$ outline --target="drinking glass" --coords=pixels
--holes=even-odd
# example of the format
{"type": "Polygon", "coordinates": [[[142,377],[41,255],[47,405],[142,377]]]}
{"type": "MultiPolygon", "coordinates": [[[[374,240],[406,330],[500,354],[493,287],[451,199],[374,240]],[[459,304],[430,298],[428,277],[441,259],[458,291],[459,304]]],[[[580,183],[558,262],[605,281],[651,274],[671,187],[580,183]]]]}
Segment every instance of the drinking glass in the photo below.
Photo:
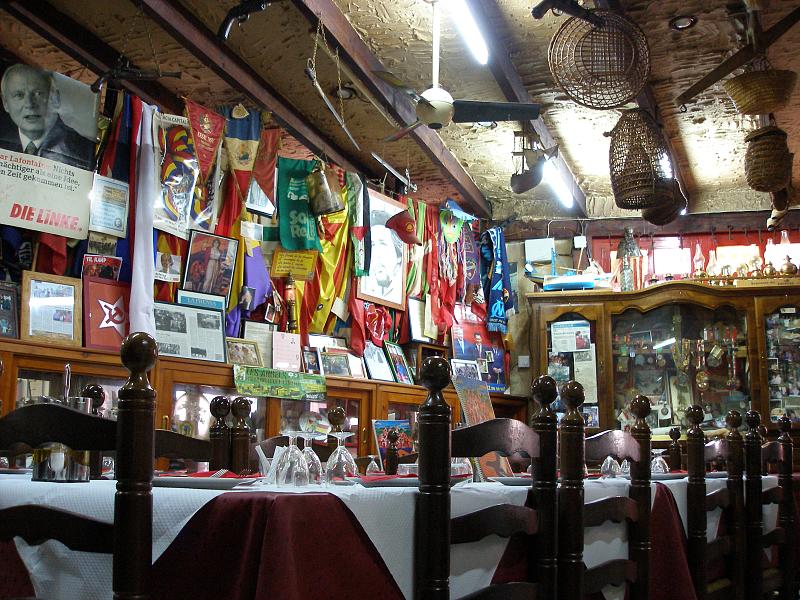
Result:
{"type": "Polygon", "coordinates": [[[654,456],[651,462],[651,474],[664,474],[669,473],[669,467],[666,462],[662,455],[664,451],[663,449],[655,449],[651,451],[654,456]]]}
{"type": "Polygon", "coordinates": [[[296,444],[296,440],[299,432],[292,431],[283,433],[289,438],[289,445],[286,451],[281,457],[277,469],[276,485],[280,486],[305,486],[309,484],[309,470],[304,456],[296,444]]]}
{"type": "Polygon", "coordinates": [[[630,473],[631,467],[629,459],[625,458],[627,459],[624,459],[621,465],[621,474],[626,477],[630,477],[630,473]]]}
{"type": "Polygon", "coordinates": [[[376,459],[376,455],[369,455],[370,462],[366,468],[365,473],[367,476],[374,475],[381,473],[380,468],[377,463],[375,459],[376,459]]]}
{"type": "Polygon", "coordinates": [[[299,433],[299,437],[304,440],[304,448],[302,453],[306,461],[309,473],[309,484],[321,484],[323,476],[323,468],[319,458],[312,448],[313,440],[321,438],[321,433],[305,431],[299,433]]]}
{"type": "Polygon", "coordinates": [[[601,478],[615,478],[620,475],[621,475],[622,471],[621,467],[618,461],[610,455],[606,457],[606,458],[602,464],[601,469],[601,478]]]}
{"type": "Polygon", "coordinates": [[[343,443],[345,440],[354,434],[351,432],[331,432],[327,434],[337,438],[338,444],[336,449],[329,458],[326,464],[325,479],[328,484],[335,482],[346,482],[347,478],[356,476],[357,472],[357,468],[354,459],[343,443]]]}

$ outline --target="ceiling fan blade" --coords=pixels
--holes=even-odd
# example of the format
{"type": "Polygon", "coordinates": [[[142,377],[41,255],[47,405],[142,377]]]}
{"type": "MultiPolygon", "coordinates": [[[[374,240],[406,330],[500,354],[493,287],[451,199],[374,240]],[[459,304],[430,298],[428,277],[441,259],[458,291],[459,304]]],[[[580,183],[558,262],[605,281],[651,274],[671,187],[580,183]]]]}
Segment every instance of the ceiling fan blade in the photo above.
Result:
{"type": "Polygon", "coordinates": [[[524,121],[535,120],[539,117],[541,105],[535,104],[504,102],[490,102],[463,100],[455,100],[453,104],[454,113],[452,121],[458,123],[475,122],[524,121]]]}
{"type": "Polygon", "coordinates": [[[373,74],[386,83],[394,88],[407,94],[419,103],[431,106],[429,101],[424,98],[415,90],[407,85],[399,78],[392,73],[387,71],[372,71],[373,74]]]}
{"type": "Polygon", "coordinates": [[[411,132],[415,129],[424,123],[418,119],[416,122],[402,129],[387,137],[382,141],[387,142],[393,142],[398,140],[405,136],[411,132]]]}

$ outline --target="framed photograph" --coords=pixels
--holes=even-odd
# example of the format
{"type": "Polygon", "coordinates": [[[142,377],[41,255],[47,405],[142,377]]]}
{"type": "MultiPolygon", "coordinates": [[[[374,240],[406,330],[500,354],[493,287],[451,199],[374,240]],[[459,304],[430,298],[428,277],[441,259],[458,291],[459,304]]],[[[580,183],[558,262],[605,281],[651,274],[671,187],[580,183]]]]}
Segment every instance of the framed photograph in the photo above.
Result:
{"type": "Polygon", "coordinates": [[[481,373],[477,360],[450,359],[451,367],[453,378],[462,377],[469,379],[473,379],[482,380],[481,373]]]}
{"type": "Polygon", "coordinates": [[[424,335],[425,317],[425,301],[415,298],[407,298],[407,313],[409,324],[411,340],[418,342],[432,342],[431,338],[424,335]]]}
{"type": "Polygon", "coordinates": [[[157,252],[155,264],[154,279],[158,281],[175,282],[180,282],[181,267],[182,261],[181,256],[168,253],[157,252]]]}
{"type": "Polygon", "coordinates": [[[19,338],[19,313],[18,308],[19,304],[18,299],[19,290],[16,284],[4,282],[0,282],[0,337],[15,338],[19,338]]]}
{"type": "Polygon", "coordinates": [[[479,370],[481,374],[487,374],[489,373],[488,364],[489,364],[488,359],[477,359],[476,362],[478,364],[479,370]]]}
{"type": "Polygon", "coordinates": [[[351,353],[347,353],[351,376],[358,379],[366,379],[368,378],[363,357],[359,357],[351,353]]]}
{"type": "Polygon", "coordinates": [[[505,358],[505,348],[500,334],[496,332],[488,332],[485,323],[479,318],[466,306],[462,304],[455,304],[455,319],[458,324],[453,324],[451,334],[452,358],[462,360],[476,361],[482,359],[487,361],[487,371],[481,370],[481,379],[489,385],[490,391],[503,392],[506,387],[505,358]]]}
{"type": "Polygon", "coordinates": [[[413,385],[414,382],[404,353],[401,347],[397,344],[386,341],[384,347],[392,370],[395,376],[396,381],[400,383],[404,383],[413,385]]]}
{"type": "Polygon", "coordinates": [[[109,350],[118,352],[122,341],[129,332],[129,314],[130,284],[97,277],[85,277],[83,283],[83,303],[84,343],[85,347],[109,350]]]}
{"type": "Polygon", "coordinates": [[[112,280],[118,280],[120,270],[122,266],[122,259],[115,256],[105,256],[89,254],[84,254],[82,262],[82,277],[97,277],[112,280]]]}
{"type": "Polygon", "coordinates": [[[230,238],[215,235],[195,230],[191,230],[187,254],[188,258],[186,268],[184,272],[182,288],[186,290],[224,296],[227,304],[230,298],[231,286],[238,250],[238,241],[230,238]]]}
{"type": "Polygon", "coordinates": [[[342,376],[347,377],[351,375],[349,364],[348,354],[344,352],[339,352],[321,351],[319,355],[321,371],[320,375],[342,376]]]}
{"type": "Polygon", "coordinates": [[[318,349],[306,346],[303,350],[303,361],[304,369],[305,373],[321,375],[319,352],[318,349]]]}
{"type": "Polygon", "coordinates": [[[256,321],[244,320],[243,339],[254,342],[258,345],[262,361],[264,367],[272,368],[273,360],[273,336],[276,326],[273,324],[256,321]]]}
{"type": "Polygon", "coordinates": [[[388,219],[398,213],[407,209],[406,205],[370,189],[370,220],[369,225],[371,245],[371,260],[369,274],[358,278],[357,298],[401,310],[405,310],[406,299],[405,290],[407,255],[407,246],[396,233],[384,226],[388,219]]]}
{"type": "Polygon", "coordinates": [[[348,347],[346,338],[341,337],[337,337],[319,334],[308,334],[309,347],[314,348],[321,349],[337,347],[346,349],[348,347]]]}
{"type": "Polygon", "coordinates": [[[262,367],[264,366],[258,344],[255,341],[237,338],[226,338],[225,343],[228,364],[255,367],[262,367]]]}
{"type": "Polygon", "coordinates": [[[250,311],[254,306],[254,299],[256,292],[255,288],[243,285],[239,293],[238,300],[238,304],[240,309],[244,311],[250,311]]]}
{"type": "Polygon", "coordinates": [[[21,311],[21,339],[31,341],[46,340],[81,347],[82,317],[82,280],[28,271],[24,271],[23,276],[21,311]]]}
{"type": "Polygon", "coordinates": [[[154,302],[155,338],[161,355],[226,363],[225,332],[225,319],[222,311],[162,302],[154,302]]]}
{"type": "Polygon", "coordinates": [[[227,305],[225,297],[218,295],[201,293],[183,289],[177,290],[177,303],[182,305],[215,310],[225,311],[227,305]]]}
{"type": "Polygon", "coordinates": [[[365,343],[364,358],[370,379],[392,382],[396,381],[391,367],[383,350],[375,345],[370,340],[365,343]]]}

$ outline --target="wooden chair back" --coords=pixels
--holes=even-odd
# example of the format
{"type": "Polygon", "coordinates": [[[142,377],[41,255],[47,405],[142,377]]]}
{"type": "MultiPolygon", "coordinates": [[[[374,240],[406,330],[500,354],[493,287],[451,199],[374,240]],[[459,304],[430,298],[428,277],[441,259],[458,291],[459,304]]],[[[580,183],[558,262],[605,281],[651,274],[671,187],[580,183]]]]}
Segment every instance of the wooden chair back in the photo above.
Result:
{"type": "Polygon", "coordinates": [[[155,340],[147,334],[139,332],[127,336],[121,347],[121,360],[131,375],[119,391],[118,416],[115,422],[57,405],[34,405],[19,408],[0,419],[0,447],[11,447],[16,441],[35,447],[44,443],[57,441],[76,449],[93,451],[116,450],[117,491],[115,497],[113,526],[65,511],[32,505],[0,510],[0,539],[7,540],[19,535],[32,545],[51,539],[58,540],[74,550],[114,554],[112,584],[115,599],[146,599],[150,597],[152,548],[152,485],[154,454],[154,432],[153,425],[156,395],[147,378],[147,373],[155,364],[158,352],[155,340]]]}
{"type": "MultiPolygon", "coordinates": [[[[530,539],[541,533],[540,528],[549,520],[555,520],[555,496],[547,506],[537,504],[536,508],[505,504],[490,507],[450,520],[450,457],[478,457],[490,452],[497,452],[503,456],[518,454],[532,459],[542,471],[544,463],[536,461],[542,457],[539,435],[521,422],[511,419],[496,419],[450,432],[451,412],[442,395],[442,390],[450,381],[449,363],[445,359],[434,357],[424,360],[420,370],[420,380],[430,393],[420,408],[418,420],[419,452],[419,493],[416,510],[414,559],[415,569],[415,598],[423,600],[449,600],[450,544],[475,542],[491,534],[507,537],[521,532],[530,536],[528,547],[532,553],[537,544],[530,539]]],[[[517,582],[490,586],[469,595],[472,600],[495,598],[509,600],[526,600],[555,597],[541,594],[539,586],[531,582],[517,582]]],[[[553,560],[543,560],[541,572],[552,576],[553,560]]],[[[555,481],[555,468],[548,478],[551,482],[555,481]]],[[[549,541],[548,547],[555,548],[555,539],[549,541]]],[[[531,571],[539,572],[538,564],[531,567],[531,571]]],[[[537,502],[536,492],[532,490],[532,495],[537,502]]],[[[553,528],[544,529],[553,533],[553,528]]]]}
{"type": "Polygon", "coordinates": [[[790,419],[785,415],[779,419],[780,435],[778,440],[762,444],[763,438],[760,432],[760,415],[755,411],[747,411],[746,420],[749,429],[745,437],[745,457],[747,478],[746,487],[746,516],[747,548],[746,581],[747,598],[758,598],[777,591],[781,600],[796,599],[797,595],[795,558],[796,542],[794,531],[795,514],[792,477],[793,465],[793,450],[790,419]],[[765,536],[762,531],[763,524],[762,509],[764,504],[779,503],[779,516],[778,527],[765,536]],[[778,471],[779,486],[767,492],[762,492],[763,465],[776,464],[778,471]],[[763,570],[763,548],[778,546],[779,556],[779,568],[763,570]]]}
{"type": "Polygon", "coordinates": [[[698,600],[729,597],[739,600],[744,600],[744,555],[745,551],[743,465],[742,437],[738,430],[742,423],[742,417],[738,411],[732,410],[726,415],[726,423],[729,431],[725,439],[706,443],[704,434],[700,426],[704,418],[703,408],[695,404],[685,412],[690,425],[687,434],[687,457],[688,477],[687,498],[688,562],[698,600]],[[706,488],[706,465],[719,458],[724,459],[727,465],[727,486],[709,494],[706,488]],[[727,530],[726,535],[717,537],[711,544],[707,544],[707,513],[717,508],[724,508],[727,530]],[[725,576],[712,581],[708,564],[722,558],[726,559],[727,567],[725,576]]]}
{"type": "Polygon", "coordinates": [[[630,407],[636,418],[630,432],[607,432],[585,439],[585,423],[579,409],[584,400],[583,387],[578,382],[570,381],[561,388],[561,400],[568,408],[559,425],[561,481],[558,503],[559,514],[558,531],[558,579],[559,597],[568,600],[583,600],[585,594],[596,593],[609,584],[619,585],[628,582],[630,600],[647,600],[649,593],[650,533],[650,430],[645,420],[651,411],[648,397],[636,396],[630,407]],[[584,505],[584,465],[586,458],[597,460],[609,455],[631,461],[631,483],[628,497],[611,497],[584,505]],[[584,527],[597,526],[608,520],[617,522],[626,521],[628,528],[629,558],[611,561],[587,570],[583,562],[584,527]]]}

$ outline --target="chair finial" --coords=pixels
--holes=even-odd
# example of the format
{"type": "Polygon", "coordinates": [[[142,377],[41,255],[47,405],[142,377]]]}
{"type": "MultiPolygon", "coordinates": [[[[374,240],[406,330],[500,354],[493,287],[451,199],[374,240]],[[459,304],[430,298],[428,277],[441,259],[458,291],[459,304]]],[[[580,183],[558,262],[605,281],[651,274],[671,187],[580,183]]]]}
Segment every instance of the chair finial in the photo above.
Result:
{"type": "Polygon", "coordinates": [[[785,414],[778,419],[779,430],[783,433],[790,433],[792,428],[792,423],[790,418],[785,414]]]}
{"type": "Polygon", "coordinates": [[[120,353],[122,363],[132,374],[143,376],[154,366],[158,357],[158,349],[155,340],[148,334],[144,332],[135,332],[128,335],[122,342],[120,353]]]}
{"type": "Polygon", "coordinates": [[[650,401],[648,397],[640,394],[637,394],[631,403],[630,408],[634,415],[639,419],[645,420],[651,411],[650,401]]]}
{"type": "Polygon", "coordinates": [[[585,397],[584,388],[578,381],[570,380],[562,386],[560,393],[561,399],[570,411],[575,411],[584,403],[585,397]]]}
{"type": "Polygon", "coordinates": [[[679,441],[681,436],[681,432],[680,427],[676,426],[670,429],[669,434],[670,439],[674,442],[678,442],[679,441]]]}
{"type": "Polygon", "coordinates": [[[738,410],[732,409],[727,413],[725,420],[727,428],[732,431],[734,430],[738,430],[742,423],[742,415],[738,410]]]}
{"type": "Polygon", "coordinates": [[[750,410],[746,412],[745,421],[751,431],[755,432],[759,426],[761,418],[759,413],[754,410],[750,410]]]}
{"type": "Polygon", "coordinates": [[[231,403],[227,396],[215,396],[210,403],[210,413],[219,421],[225,418],[229,413],[231,409],[231,403]]]}
{"type": "Polygon", "coordinates": [[[450,366],[447,360],[441,357],[427,357],[422,363],[420,370],[420,382],[430,393],[438,393],[450,383],[450,366]]]}
{"type": "Polygon", "coordinates": [[[704,412],[702,408],[698,405],[690,405],[686,410],[685,414],[688,421],[694,426],[699,426],[703,422],[704,418],[704,412]]]}
{"type": "Polygon", "coordinates": [[[97,414],[98,410],[104,403],[106,399],[106,394],[104,388],[97,384],[87,384],[81,391],[80,396],[91,398],[92,402],[91,403],[92,414],[97,414]]]}
{"type": "Polygon", "coordinates": [[[531,392],[535,401],[543,407],[548,406],[554,402],[558,394],[558,389],[555,381],[550,375],[541,375],[531,382],[531,392]]]}

